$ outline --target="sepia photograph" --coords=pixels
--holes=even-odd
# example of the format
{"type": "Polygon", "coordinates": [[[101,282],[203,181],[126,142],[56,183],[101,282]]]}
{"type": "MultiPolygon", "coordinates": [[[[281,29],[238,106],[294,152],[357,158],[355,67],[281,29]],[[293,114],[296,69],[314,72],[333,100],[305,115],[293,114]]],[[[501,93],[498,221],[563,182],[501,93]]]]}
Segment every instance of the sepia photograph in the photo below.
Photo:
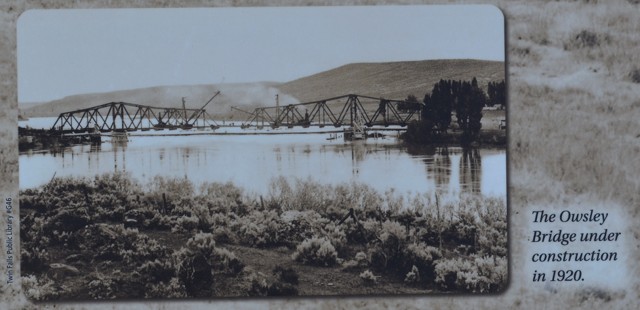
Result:
{"type": "Polygon", "coordinates": [[[504,15],[492,5],[421,5],[415,6],[191,8],[143,9],[69,9],[24,11],[17,23],[18,137],[19,159],[20,264],[23,293],[32,301],[56,301],[323,296],[498,294],[508,287],[507,117],[504,15]]]}

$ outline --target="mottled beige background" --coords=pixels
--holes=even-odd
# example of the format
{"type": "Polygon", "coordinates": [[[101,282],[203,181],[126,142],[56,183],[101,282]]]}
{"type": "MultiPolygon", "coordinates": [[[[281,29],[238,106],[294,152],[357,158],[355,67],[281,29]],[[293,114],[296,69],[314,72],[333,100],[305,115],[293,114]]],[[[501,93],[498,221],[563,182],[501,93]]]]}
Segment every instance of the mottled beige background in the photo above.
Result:
{"type": "MultiPolygon", "coordinates": [[[[640,241],[639,217],[640,197],[640,43],[640,0],[585,1],[451,1],[455,3],[492,3],[501,8],[506,16],[509,106],[509,130],[510,254],[511,284],[504,294],[489,296],[453,296],[358,298],[316,298],[229,300],[174,302],[64,303],[55,307],[76,309],[93,308],[172,308],[185,305],[192,308],[319,308],[323,309],[346,308],[468,309],[541,308],[549,309],[584,308],[636,309],[640,303],[640,241]],[[615,221],[615,229],[623,232],[620,247],[620,261],[591,272],[586,286],[570,284],[559,286],[531,282],[531,270],[537,267],[528,262],[531,252],[531,211],[543,208],[549,210],[607,210],[615,221]]],[[[0,105],[0,141],[1,198],[18,196],[17,152],[16,21],[21,12],[34,8],[91,8],[127,6],[142,7],[212,6],[208,1],[139,0],[123,1],[38,1],[2,0],[0,4],[0,105]]],[[[53,304],[31,305],[20,292],[19,285],[6,286],[4,263],[0,265],[0,292],[3,298],[0,308],[54,308],[53,304]]],[[[270,1],[269,5],[341,5],[342,1],[270,1]]],[[[391,4],[422,4],[424,1],[347,1],[356,5],[391,4]]],[[[216,6],[240,6],[263,5],[261,1],[215,1],[216,6]]],[[[0,216],[0,229],[6,227],[6,218],[0,216]]]]}

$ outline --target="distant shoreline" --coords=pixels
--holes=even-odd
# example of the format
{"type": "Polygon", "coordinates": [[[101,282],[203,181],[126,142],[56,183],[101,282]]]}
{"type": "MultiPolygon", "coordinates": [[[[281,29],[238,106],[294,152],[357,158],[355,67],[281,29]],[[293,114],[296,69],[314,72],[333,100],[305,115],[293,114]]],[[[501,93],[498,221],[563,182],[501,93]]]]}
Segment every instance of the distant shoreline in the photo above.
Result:
{"type": "MultiPolygon", "coordinates": [[[[492,130],[481,130],[476,141],[470,144],[471,147],[484,147],[488,146],[499,147],[506,147],[508,142],[506,134],[506,130],[492,130]]],[[[423,147],[438,146],[462,146],[460,140],[462,135],[462,131],[456,131],[454,132],[446,133],[434,138],[431,143],[420,143],[404,141],[402,142],[405,144],[412,147],[418,147],[425,146],[423,147]]]]}

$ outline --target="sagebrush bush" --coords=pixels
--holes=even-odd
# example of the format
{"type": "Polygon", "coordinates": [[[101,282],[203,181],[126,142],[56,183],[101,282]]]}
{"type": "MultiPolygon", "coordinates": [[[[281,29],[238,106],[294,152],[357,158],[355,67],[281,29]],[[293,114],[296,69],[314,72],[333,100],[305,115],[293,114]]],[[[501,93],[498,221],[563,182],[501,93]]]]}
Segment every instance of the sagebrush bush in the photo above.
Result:
{"type": "Polygon", "coordinates": [[[381,245],[388,255],[392,256],[399,252],[402,246],[406,243],[407,239],[406,229],[399,222],[387,220],[382,224],[382,228],[379,232],[379,237],[377,238],[381,241],[381,245]]]}
{"type": "Polygon", "coordinates": [[[238,238],[239,242],[246,245],[263,247],[276,246],[284,244],[288,236],[282,233],[284,224],[278,213],[274,210],[266,211],[256,211],[254,210],[247,216],[239,218],[238,220],[231,224],[231,229],[238,238]]]}
{"type": "Polygon", "coordinates": [[[441,251],[437,248],[426,245],[422,243],[417,244],[411,244],[407,246],[402,255],[402,259],[403,263],[402,272],[412,271],[416,268],[420,277],[423,282],[433,283],[435,276],[435,262],[442,257],[441,251]]]}
{"type": "Polygon", "coordinates": [[[91,281],[87,285],[89,296],[94,299],[114,299],[117,297],[116,294],[118,291],[118,285],[115,279],[110,278],[105,276],[100,276],[99,278],[91,281]]]}
{"type": "Polygon", "coordinates": [[[245,281],[249,283],[249,286],[247,292],[250,296],[267,296],[268,294],[269,286],[266,275],[259,272],[250,272],[246,277],[245,281]]]}
{"type": "Polygon", "coordinates": [[[421,280],[420,273],[417,267],[414,265],[409,272],[405,275],[404,282],[410,284],[418,283],[421,280]]]}
{"type": "Polygon", "coordinates": [[[402,252],[407,244],[407,236],[405,227],[397,222],[388,220],[382,223],[380,230],[376,234],[378,235],[377,239],[379,242],[373,247],[369,249],[369,255],[372,267],[377,270],[382,270],[390,268],[396,268],[402,264],[402,252]]]}
{"type": "Polygon", "coordinates": [[[74,242],[78,242],[81,253],[85,253],[88,257],[92,257],[94,261],[122,261],[128,264],[131,264],[143,261],[159,259],[168,256],[169,251],[165,246],[161,245],[155,240],[150,239],[147,235],[139,233],[138,229],[125,229],[122,225],[92,224],[74,233],[74,242]]]}
{"type": "Polygon", "coordinates": [[[441,289],[463,291],[475,293],[483,293],[499,291],[505,287],[507,279],[507,259],[500,257],[484,257],[472,256],[471,259],[459,258],[445,259],[441,260],[436,264],[435,271],[437,275],[435,282],[441,289]]]}
{"type": "Polygon", "coordinates": [[[313,237],[313,238],[304,240],[301,244],[296,247],[296,249],[292,255],[293,260],[307,264],[321,266],[334,266],[337,262],[338,254],[331,242],[325,238],[321,238],[313,237]]]}
{"type": "Polygon", "coordinates": [[[209,233],[198,233],[188,240],[185,246],[173,254],[173,258],[177,269],[177,274],[178,278],[185,286],[188,296],[200,296],[203,291],[210,291],[215,279],[215,274],[220,273],[236,275],[245,267],[244,265],[232,252],[222,248],[217,248],[213,234],[209,233]]]}
{"type": "Polygon", "coordinates": [[[165,282],[169,280],[175,276],[176,272],[174,265],[171,260],[167,259],[162,260],[156,259],[155,260],[143,262],[140,266],[137,267],[136,271],[141,278],[146,282],[165,282]]]}
{"type": "Polygon", "coordinates": [[[376,283],[377,281],[377,276],[376,276],[369,270],[364,270],[359,276],[361,280],[366,284],[364,285],[372,285],[376,283]]]}
{"type": "Polygon", "coordinates": [[[367,254],[361,251],[362,252],[358,252],[355,256],[355,260],[359,266],[367,266],[369,262],[367,254]]]}
{"type": "Polygon", "coordinates": [[[321,232],[324,226],[328,225],[330,221],[328,219],[324,218],[316,211],[306,211],[290,210],[282,213],[280,217],[282,220],[283,224],[281,232],[286,238],[287,243],[294,245],[299,243],[306,239],[308,239],[321,232]]]}
{"type": "Polygon", "coordinates": [[[22,290],[27,298],[37,301],[49,300],[53,300],[59,298],[60,289],[56,285],[54,281],[48,278],[38,278],[33,275],[22,275],[21,279],[22,285],[22,290]]]}
{"type": "Polygon", "coordinates": [[[362,252],[358,252],[352,260],[347,260],[342,263],[342,271],[350,272],[351,271],[359,271],[369,267],[370,262],[368,257],[366,253],[362,252]]]}
{"type": "Polygon", "coordinates": [[[188,296],[184,285],[178,278],[174,277],[167,281],[153,282],[145,284],[145,298],[184,298],[188,296]]]}
{"type": "Polygon", "coordinates": [[[174,224],[171,229],[172,232],[177,233],[189,233],[193,232],[198,228],[200,221],[199,217],[193,216],[181,216],[176,219],[174,224]]]}

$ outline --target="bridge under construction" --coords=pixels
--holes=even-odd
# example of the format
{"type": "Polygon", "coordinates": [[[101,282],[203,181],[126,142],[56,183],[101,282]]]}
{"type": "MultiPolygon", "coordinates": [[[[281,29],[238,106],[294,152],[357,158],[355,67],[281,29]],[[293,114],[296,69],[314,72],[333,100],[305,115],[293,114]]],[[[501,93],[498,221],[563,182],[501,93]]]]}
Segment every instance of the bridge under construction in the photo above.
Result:
{"type": "MultiPolygon", "coordinates": [[[[411,120],[420,119],[421,103],[351,94],[308,102],[280,106],[276,97],[276,106],[254,108],[252,112],[244,111],[238,108],[233,108],[249,115],[239,127],[246,128],[254,126],[260,128],[267,126],[273,128],[284,127],[288,128],[317,126],[321,128],[326,126],[341,127],[346,126],[356,129],[371,127],[406,126],[411,120]]],[[[195,128],[201,129],[208,128],[215,130],[221,126],[204,109],[219,93],[218,91],[201,109],[186,109],[183,102],[183,108],[163,108],[123,102],[112,102],[88,108],[61,113],[51,129],[53,133],[68,134],[111,132],[126,132],[156,130],[169,130],[180,129],[187,130],[195,128]]]]}

